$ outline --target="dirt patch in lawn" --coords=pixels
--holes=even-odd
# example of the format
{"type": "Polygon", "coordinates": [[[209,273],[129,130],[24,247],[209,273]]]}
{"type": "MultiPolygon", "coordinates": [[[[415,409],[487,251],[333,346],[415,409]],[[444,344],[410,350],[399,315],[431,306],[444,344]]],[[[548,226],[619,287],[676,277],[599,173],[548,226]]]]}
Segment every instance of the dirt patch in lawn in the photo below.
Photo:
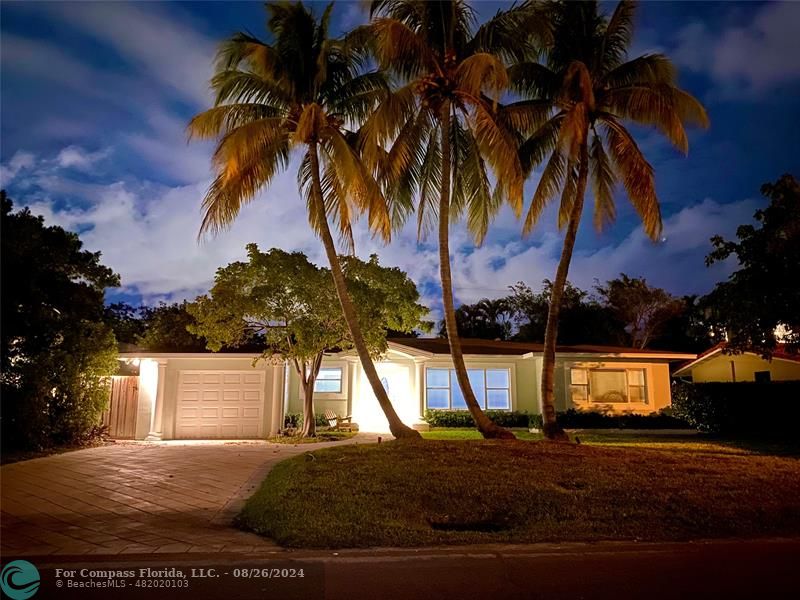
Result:
{"type": "Polygon", "coordinates": [[[668,540],[800,534],[800,459],[784,457],[712,454],[639,448],[605,447],[539,442],[431,441],[349,446],[315,451],[278,464],[239,516],[239,524],[289,547],[366,547],[503,542],[578,541],[614,539],[668,540]]]}

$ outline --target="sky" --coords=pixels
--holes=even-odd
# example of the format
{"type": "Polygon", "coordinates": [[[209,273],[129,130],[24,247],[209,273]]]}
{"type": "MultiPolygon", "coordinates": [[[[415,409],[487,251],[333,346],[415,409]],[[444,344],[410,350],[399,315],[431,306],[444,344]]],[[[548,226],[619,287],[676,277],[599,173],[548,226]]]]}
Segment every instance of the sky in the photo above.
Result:
{"type": "MultiPolygon", "coordinates": [[[[216,44],[239,29],[266,36],[262,3],[220,3],[16,2],[3,0],[0,10],[0,180],[17,207],[26,206],[52,223],[80,233],[87,249],[102,252],[102,261],[121,275],[122,287],[108,292],[107,299],[146,303],[190,299],[209,290],[216,268],[244,258],[246,243],[304,251],[318,264],[326,263],[321,245],[311,232],[296,181],[297,158],[242,213],[230,231],[197,242],[201,202],[211,178],[209,143],[187,143],[185,128],[190,117],[210,106],[209,80],[216,44]]],[[[788,172],[800,174],[800,3],[643,2],[639,8],[631,57],[647,52],[666,52],[679,68],[681,85],[704,103],[711,119],[711,129],[689,132],[690,152],[685,158],[651,130],[635,129],[638,142],[654,167],[664,218],[664,235],[656,244],[648,240],[623,194],[617,193],[618,220],[601,233],[594,231],[588,213],[579,234],[569,279],[583,289],[626,272],[677,294],[704,294],[735,267],[730,262],[707,268],[704,263],[712,234],[732,238],[738,225],[751,222],[754,211],[765,205],[758,188],[788,172]]],[[[506,295],[508,286],[522,280],[538,290],[544,278],[553,278],[562,242],[553,210],[546,211],[531,235],[523,239],[512,212],[502,210],[481,247],[475,247],[461,224],[454,225],[451,237],[457,303],[506,295]]],[[[417,283],[426,302],[438,316],[438,257],[434,238],[418,242],[413,224],[396,234],[388,246],[373,240],[362,223],[356,230],[356,251],[362,258],[377,252],[383,264],[402,267],[417,283]]],[[[366,21],[361,2],[338,2],[332,24],[338,33],[366,21]]],[[[474,2],[479,18],[485,18],[508,4],[493,2],[474,2]]],[[[532,196],[538,177],[535,172],[526,185],[526,199],[532,196]]]]}

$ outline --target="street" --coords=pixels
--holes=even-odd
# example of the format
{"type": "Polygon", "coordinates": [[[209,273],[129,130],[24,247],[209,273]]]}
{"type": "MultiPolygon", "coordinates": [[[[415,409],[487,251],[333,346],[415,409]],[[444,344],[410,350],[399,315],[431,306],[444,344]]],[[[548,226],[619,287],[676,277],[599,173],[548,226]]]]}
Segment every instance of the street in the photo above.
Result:
{"type": "MultiPolygon", "coordinates": [[[[725,598],[796,598],[798,594],[798,566],[800,562],[800,540],[729,540],[712,542],[658,543],[541,544],[522,546],[479,546],[454,548],[327,551],[278,551],[256,555],[221,554],[108,557],[28,557],[42,574],[38,598],[191,598],[348,600],[357,599],[407,600],[411,598],[576,599],[620,599],[725,598]]],[[[4,555],[4,564],[14,557],[4,555]]]]}

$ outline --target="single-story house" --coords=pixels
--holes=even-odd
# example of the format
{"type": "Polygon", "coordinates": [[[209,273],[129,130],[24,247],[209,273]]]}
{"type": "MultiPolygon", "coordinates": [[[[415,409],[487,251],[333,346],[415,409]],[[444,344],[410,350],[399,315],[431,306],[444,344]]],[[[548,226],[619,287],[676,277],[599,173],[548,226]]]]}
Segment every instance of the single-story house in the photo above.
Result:
{"type": "Polygon", "coordinates": [[[800,380],[800,354],[787,352],[784,345],[779,344],[771,359],[767,360],[754,352],[744,352],[737,354],[725,354],[725,342],[723,342],[698,355],[697,358],[682,365],[675,371],[674,376],[691,380],[696,383],[713,382],[760,382],[800,380]]]}
{"type": "MultiPolygon", "coordinates": [[[[257,360],[257,353],[157,353],[133,350],[119,353],[122,363],[139,368],[134,385],[115,386],[129,395],[112,401],[112,423],[128,437],[139,439],[212,439],[263,438],[275,433],[282,424],[285,414],[301,412],[300,383],[295,371],[286,364],[257,360]]],[[[655,412],[671,404],[669,363],[694,358],[693,354],[603,346],[576,345],[557,348],[556,387],[557,411],[574,408],[643,413],[655,412]]],[[[401,419],[409,425],[421,425],[425,410],[466,409],[456,382],[447,340],[426,338],[397,338],[389,341],[387,354],[375,365],[401,419]]],[[[542,344],[463,339],[462,343],[468,373],[480,404],[487,409],[540,413],[540,385],[542,365],[542,344]]],[[[388,426],[353,351],[325,356],[316,384],[315,406],[318,413],[330,408],[342,416],[350,414],[363,431],[388,431],[388,426]]]]}

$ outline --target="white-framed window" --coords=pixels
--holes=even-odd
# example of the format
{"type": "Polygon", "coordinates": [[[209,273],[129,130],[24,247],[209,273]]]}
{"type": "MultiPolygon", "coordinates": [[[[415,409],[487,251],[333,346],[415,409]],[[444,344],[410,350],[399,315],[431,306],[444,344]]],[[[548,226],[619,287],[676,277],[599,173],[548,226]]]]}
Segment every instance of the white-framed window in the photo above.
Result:
{"type": "Polygon", "coordinates": [[[322,367],[319,371],[314,383],[314,393],[331,393],[338,394],[342,392],[343,371],[343,367],[322,367]]]}
{"type": "MultiPolygon", "coordinates": [[[[468,377],[477,400],[483,409],[496,410],[511,410],[511,376],[509,368],[469,368],[468,377]]],[[[467,410],[466,403],[457,381],[455,369],[430,367],[426,371],[426,408],[433,410],[467,410]]]]}
{"type": "Polygon", "coordinates": [[[570,368],[570,397],[574,403],[584,403],[589,402],[609,404],[630,403],[647,403],[647,397],[645,369],[635,368],[628,368],[614,369],[570,368]]]}

